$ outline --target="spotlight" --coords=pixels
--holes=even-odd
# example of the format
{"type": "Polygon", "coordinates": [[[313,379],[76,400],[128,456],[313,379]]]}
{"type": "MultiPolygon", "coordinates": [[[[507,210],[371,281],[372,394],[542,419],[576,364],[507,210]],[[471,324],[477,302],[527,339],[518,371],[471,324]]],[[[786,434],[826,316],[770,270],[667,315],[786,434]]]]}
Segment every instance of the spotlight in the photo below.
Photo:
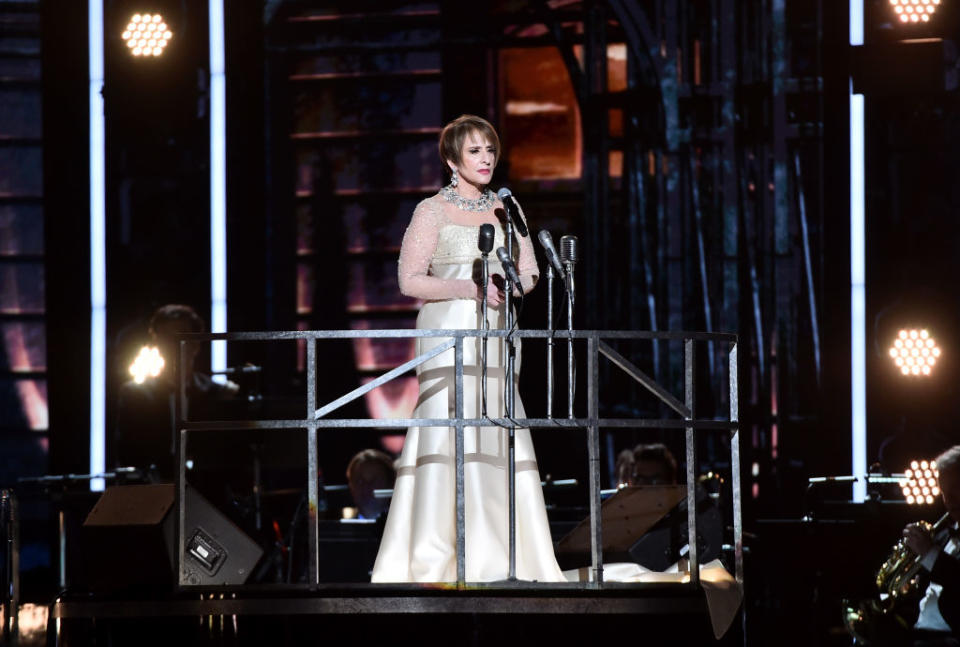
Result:
{"type": "Polygon", "coordinates": [[[140,13],[133,15],[121,35],[123,40],[134,56],[150,56],[157,57],[161,55],[173,35],[160,14],[140,13]]]}
{"type": "Polygon", "coordinates": [[[165,363],[163,358],[156,347],[144,346],[128,369],[136,384],[141,384],[145,381],[147,377],[155,378],[160,375],[164,367],[165,363]]]}
{"type": "Polygon", "coordinates": [[[904,477],[899,483],[907,504],[933,504],[940,492],[937,480],[938,472],[935,461],[921,461],[913,460],[904,473],[904,477]]]}
{"type": "Polygon", "coordinates": [[[901,23],[905,24],[910,23],[915,24],[928,23],[930,19],[940,4],[941,0],[889,0],[895,15],[901,23]]]}
{"type": "Polygon", "coordinates": [[[941,352],[934,339],[926,329],[901,329],[887,352],[896,366],[904,376],[930,376],[941,352]]]}

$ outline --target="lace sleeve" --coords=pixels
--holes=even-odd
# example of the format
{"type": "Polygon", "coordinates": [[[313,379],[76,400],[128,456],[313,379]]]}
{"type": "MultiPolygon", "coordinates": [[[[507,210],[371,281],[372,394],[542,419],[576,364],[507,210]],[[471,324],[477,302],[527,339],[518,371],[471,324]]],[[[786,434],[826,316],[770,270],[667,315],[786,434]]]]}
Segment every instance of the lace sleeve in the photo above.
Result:
{"type": "Polygon", "coordinates": [[[519,243],[519,253],[518,268],[524,293],[530,292],[536,284],[540,273],[534,250],[532,241],[533,233],[530,228],[522,208],[519,208],[520,216],[526,224],[531,236],[525,237],[517,236],[519,243]]]}
{"type": "Polygon", "coordinates": [[[417,206],[403,238],[398,264],[398,280],[401,294],[425,300],[464,299],[476,298],[477,288],[473,281],[466,279],[440,279],[429,274],[429,268],[437,245],[442,218],[441,212],[426,199],[417,206]]]}

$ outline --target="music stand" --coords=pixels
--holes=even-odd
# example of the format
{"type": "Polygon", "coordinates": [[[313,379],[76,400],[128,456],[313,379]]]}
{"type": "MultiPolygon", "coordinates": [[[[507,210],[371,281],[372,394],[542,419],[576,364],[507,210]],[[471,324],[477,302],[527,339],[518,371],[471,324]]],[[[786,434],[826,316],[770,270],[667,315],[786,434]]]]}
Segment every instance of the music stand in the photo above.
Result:
{"type": "MultiPolygon", "coordinates": [[[[686,496],[686,487],[682,485],[656,485],[652,486],[628,486],[621,489],[604,501],[601,506],[602,548],[604,552],[626,554],[639,539],[643,535],[666,515],[686,496]]],[[[588,516],[559,541],[557,548],[557,553],[590,553],[590,525],[588,516]]]]}

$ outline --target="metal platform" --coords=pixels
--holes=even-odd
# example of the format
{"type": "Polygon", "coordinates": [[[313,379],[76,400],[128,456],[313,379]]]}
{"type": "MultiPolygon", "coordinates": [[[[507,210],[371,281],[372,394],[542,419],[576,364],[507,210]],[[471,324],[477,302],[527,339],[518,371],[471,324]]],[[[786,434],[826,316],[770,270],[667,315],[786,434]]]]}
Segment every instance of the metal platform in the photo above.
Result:
{"type": "Polygon", "coordinates": [[[51,618],[69,619],[170,617],[181,616],[280,616],[348,614],[470,614],[511,615],[536,614],[645,615],[697,614],[707,612],[703,591],[686,584],[606,584],[602,591],[575,584],[524,584],[514,586],[493,584],[475,585],[459,590],[453,585],[385,585],[365,584],[346,587],[340,586],[296,593],[285,587],[271,590],[246,587],[240,589],[193,591],[166,597],[133,599],[126,597],[63,596],[52,605],[51,618]]]}
{"type": "MultiPolygon", "coordinates": [[[[622,588],[608,583],[603,590],[588,590],[576,585],[534,585],[522,587],[487,585],[460,590],[420,585],[366,585],[320,589],[312,592],[228,590],[181,593],[160,599],[60,597],[50,608],[47,644],[59,646],[84,645],[151,645],[189,644],[217,646],[264,645],[300,645],[348,638],[352,644],[426,644],[467,645],[594,644],[605,636],[640,636],[645,644],[704,645],[717,644],[716,624],[711,618],[703,591],[686,585],[636,585],[622,588]]],[[[722,644],[739,644],[735,621],[722,644]]]]}
{"type": "MultiPolygon", "coordinates": [[[[174,566],[180,590],[197,590],[188,570],[187,532],[185,511],[186,449],[189,433],[236,429],[306,429],[308,512],[308,586],[321,586],[318,569],[318,433],[329,428],[403,428],[415,426],[447,426],[455,430],[457,586],[465,590],[464,432],[467,427],[500,426],[510,430],[511,439],[514,428],[582,428],[586,434],[588,454],[591,564],[589,590],[604,590],[600,504],[600,428],[657,428],[674,430],[684,435],[687,496],[689,563],[687,572],[693,587],[699,586],[696,484],[696,434],[725,432],[729,437],[732,496],[733,574],[739,586],[743,585],[742,526],[740,480],[737,335],[723,333],[572,330],[404,329],[400,330],[333,330],[238,333],[192,333],[180,335],[180,365],[184,365],[187,343],[303,341],[306,353],[306,386],[304,418],[293,420],[199,421],[183,416],[187,385],[182,375],[177,401],[178,453],[174,566]],[[470,339],[485,344],[488,339],[511,345],[517,339],[544,339],[552,352],[552,342],[561,341],[568,345],[568,363],[572,363],[574,343],[586,346],[586,415],[575,415],[572,385],[568,389],[567,417],[526,418],[464,417],[464,345],[470,339]],[[455,417],[441,419],[332,419],[328,414],[445,352],[453,353],[455,417]],[[321,340],[358,339],[438,338],[446,341],[323,406],[317,400],[318,344],[321,340]],[[650,393],[677,416],[672,418],[601,418],[599,367],[603,358],[650,393]],[[683,397],[682,401],[616,350],[612,343],[645,340],[682,342],[683,397]],[[722,418],[696,416],[696,343],[707,344],[709,358],[721,347],[727,351],[726,401],[729,409],[722,418]]],[[[514,515],[510,513],[510,574],[514,574],[514,515]]],[[[512,483],[513,465],[512,448],[508,460],[512,483]]],[[[552,393],[552,375],[547,382],[552,393]]],[[[513,488],[509,494],[513,510],[513,488]]],[[[571,364],[567,374],[575,374],[571,364]]]]}

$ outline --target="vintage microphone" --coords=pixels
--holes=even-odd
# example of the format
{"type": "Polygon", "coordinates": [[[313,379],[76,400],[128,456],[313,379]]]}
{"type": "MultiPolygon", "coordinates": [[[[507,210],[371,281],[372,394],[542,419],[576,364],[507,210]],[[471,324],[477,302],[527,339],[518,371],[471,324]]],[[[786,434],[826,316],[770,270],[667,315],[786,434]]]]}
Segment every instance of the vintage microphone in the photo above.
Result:
{"type": "Polygon", "coordinates": [[[576,236],[569,235],[561,236],[560,245],[560,260],[565,270],[566,286],[569,299],[573,303],[575,293],[573,276],[574,266],[578,260],[578,240],[576,236]]]}
{"type": "Polygon", "coordinates": [[[548,259],[547,272],[547,322],[548,326],[547,351],[547,418],[552,419],[553,415],[554,377],[554,322],[553,313],[554,309],[553,298],[553,286],[556,272],[563,276],[564,270],[553,242],[552,236],[548,230],[540,230],[538,237],[548,259]]]}
{"type": "Polygon", "coordinates": [[[503,203],[509,217],[515,226],[518,233],[521,237],[528,237],[529,233],[526,224],[520,214],[519,206],[510,189],[503,187],[496,193],[503,203]]]}
{"type": "MultiPolygon", "coordinates": [[[[560,239],[560,259],[564,267],[567,297],[567,328],[569,334],[573,332],[573,314],[575,298],[574,267],[578,259],[578,240],[576,236],[566,235],[560,239]]],[[[568,338],[567,352],[568,404],[568,418],[574,418],[574,363],[573,340],[572,334],[568,338]]]]}
{"type": "Polygon", "coordinates": [[[478,247],[481,254],[481,316],[482,320],[481,357],[481,417],[487,418],[487,349],[488,343],[487,333],[489,329],[487,293],[489,278],[489,263],[488,254],[493,249],[495,231],[493,224],[485,223],[479,227],[478,247]]]}

